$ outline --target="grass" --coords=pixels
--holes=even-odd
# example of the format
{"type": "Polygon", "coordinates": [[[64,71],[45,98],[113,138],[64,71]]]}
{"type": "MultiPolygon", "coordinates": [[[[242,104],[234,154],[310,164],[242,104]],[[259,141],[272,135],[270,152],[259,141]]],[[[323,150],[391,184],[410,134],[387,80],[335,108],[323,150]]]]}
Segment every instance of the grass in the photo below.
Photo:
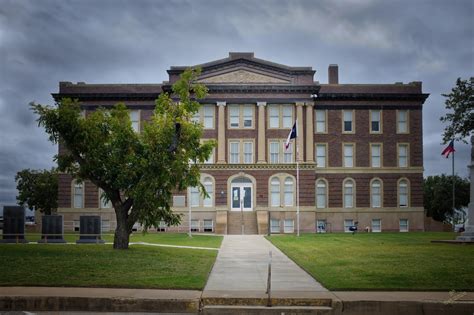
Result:
{"type": "Polygon", "coordinates": [[[0,286],[57,286],[80,287],[111,287],[134,288],[187,289],[203,289],[217,254],[215,250],[204,250],[155,247],[136,245],[127,250],[113,250],[111,245],[27,245],[5,244],[0,246],[0,260],[1,264],[0,281],[0,286]]]}
{"type": "MultiPolygon", "coordinates": [[[[216,248],[220,247],[222,240],[222,236],[206,235],[200,235],[194,234],[191,238],[185,233],[150,233],[144,234],[141,232],[134,232],[130,238],[130,242],[143,242],[159,244],[176,245],[192,246],[216,248]]],[[[41,233],[27,233],[25,237],[28,241],[37,242],[41,237],[41,233]]],[[[68,243],[74,243],[79,237],[78,233],[67,233],[64,237],[68,243]]],[[[109,234],[105,234],[101,237],[107,242],[113,242],[113,233],[109,234]]]]}
{"type": "Polygon", "coordinates": [[[349,234],[303,234],[299,238],[293,235],[275,236],[267,237],[270,241],[327,288],[331,290],[462,290],[474,291],[474,271],[472,263],[474,259],[474,246],[434,243],[430,240],[454,239],[454,233],[426,233],[374,233],[353,235],[349,234]]]}

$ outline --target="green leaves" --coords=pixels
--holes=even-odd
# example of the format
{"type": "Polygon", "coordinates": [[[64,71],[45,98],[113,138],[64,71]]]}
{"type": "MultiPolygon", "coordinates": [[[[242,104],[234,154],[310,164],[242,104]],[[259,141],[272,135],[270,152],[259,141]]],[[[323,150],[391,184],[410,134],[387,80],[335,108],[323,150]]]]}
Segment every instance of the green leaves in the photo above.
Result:
{"type": "Polygon", "coordinates": [[[19,171],[15,177],[19,194],[17,197],[18,204],[23,206],[26,205],[30,208],[34,208],[47,215],[51,214],[53,210],[56,210],[58,206],[57,202],[58,198],[58,183],[57,170],[53,168],[50,170],[42,170],[42,171],[26,169],[19,171]]]}
{"type": "Polygon", "coordinates": [[[466,143],[468,142],[464,139],[468,136],[472,135],[474,128],[474,77],[469,78],[471,79],[465,80],[457,79],[456,85],[452,90],[450,94],[441,94],[448,99],[445,100],[446,109],[450,111],[445,116],[440,118],[441,121],[450,124],[445,129],[443,135],[443,143],[447,143],[453,139],[462,141],[466,143]]]}

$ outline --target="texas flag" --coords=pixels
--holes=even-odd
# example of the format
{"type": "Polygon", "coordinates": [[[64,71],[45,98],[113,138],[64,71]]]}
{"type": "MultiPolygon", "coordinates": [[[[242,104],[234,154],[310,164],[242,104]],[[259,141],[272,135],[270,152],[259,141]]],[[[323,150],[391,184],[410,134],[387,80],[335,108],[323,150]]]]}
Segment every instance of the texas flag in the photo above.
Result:
{"type": "Polygon", "coordinates": [[[448,158],[450,153],[454,153],[455,152],[454,145],[454,140],[452,140],[447,147],[443,150],[441,154],[446,156],[446,158],[448,158]]]}
{"type": "Polygon", "coordinates": [[[288,150],[290,143],[291,139],[296,139],[297,135],[297,122],[296,120],[291,130],[285,143],[285,150],[288,150]]]}

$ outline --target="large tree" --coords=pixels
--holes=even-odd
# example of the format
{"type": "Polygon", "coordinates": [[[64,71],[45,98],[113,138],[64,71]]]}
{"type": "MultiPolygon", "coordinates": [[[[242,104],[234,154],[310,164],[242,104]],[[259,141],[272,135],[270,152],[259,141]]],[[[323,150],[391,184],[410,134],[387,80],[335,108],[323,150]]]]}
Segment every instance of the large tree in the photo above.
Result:
{"type": "Polygon", "coordinates": [[[156,225],[161,219],[171,225],[179,224],[181,216],[171,211],[170,205],[173,191],[185,190],[188,186],[199,186],[205,195],[204,187],[200,184],[200,173],[197,163],[202,163],[210,156],[214,142],[201,143],[202,125],[192,122],[192,116],[199,110],[200,104],[195,100],[206,97],[207,90],[204,85],[195,83],[201,70],[191,69],[184,72],[172,88],[172,95],[163,92],[157,100],[153,116],[140,133],[134,132],[129,117],[129,112],[124,104],[118,104],[110,110],[99,109],[84,117],[80,116],[80,104],[75,100],[63,99],[57,103],[55,107],[33,104],[32,109],[39,115],[38,122],[44,127],[52,142],[62,144],[68,150],[56,156],[59,169],[81,180],[89,180],[104,191],[102,198],[111,201],[115,211],[117,223],[114,239],[114,249],[127,249],[133,225],[138,221],[146,228],[156,225]]]}
{"type": "Polygon", "coordinates": [[[19,193],[17,197],[18,204],[22,206],[27,205],[30,209],[34,208],[45,214],[50,215],[53,211],[57,209],[58,191],[58,177],[57,170],[53,168],[50,170],[35,170],[25,169],[18,172],[15,177],[17,185],[17,189],[19,193]]]}
{"type": "Polygon", "coordinates": [[[441,122],[450,123],[445,128],[443,135],[443,142],[446,143],[452,140],[460,140],[466,143],[468,142],[464,139],[472,134],[474,129],[474,77],[469,78],[471,79],[465,80],[457,79],[456,85],[449,94],[441,94],[446,98],[445,105],[448,112],[446,115],[440,118],[441,122]]]}
{"type": "MultiPolygon", "coordinates": [[[[426,215],[433,218],[433,219],[441,222],[446,221],[453,216],[452,199],[452,190],[453,176],[447,176],[443,174],[443,175],[430,176],[424,179],[424,206],[426,210],[426,215]]],[[[470,183],[468,179],[464,179],[458,176],[454,176],[455,186],[455,208],[458,210],[468,206],[470,189],[470,183]]]]}

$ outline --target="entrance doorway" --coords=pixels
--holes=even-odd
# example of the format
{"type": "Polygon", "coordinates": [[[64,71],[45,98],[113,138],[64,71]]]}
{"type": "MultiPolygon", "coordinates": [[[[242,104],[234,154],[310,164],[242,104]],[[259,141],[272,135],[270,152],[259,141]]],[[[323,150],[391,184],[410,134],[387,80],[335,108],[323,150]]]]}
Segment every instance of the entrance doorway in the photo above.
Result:
{"type": "Polygon", "coordinates": [[[253,189],[251,180],[247,178],[242,177],[234,179],[231,183],[231,211],[253,211],[253,194],[252,189],[253,189]]]}

